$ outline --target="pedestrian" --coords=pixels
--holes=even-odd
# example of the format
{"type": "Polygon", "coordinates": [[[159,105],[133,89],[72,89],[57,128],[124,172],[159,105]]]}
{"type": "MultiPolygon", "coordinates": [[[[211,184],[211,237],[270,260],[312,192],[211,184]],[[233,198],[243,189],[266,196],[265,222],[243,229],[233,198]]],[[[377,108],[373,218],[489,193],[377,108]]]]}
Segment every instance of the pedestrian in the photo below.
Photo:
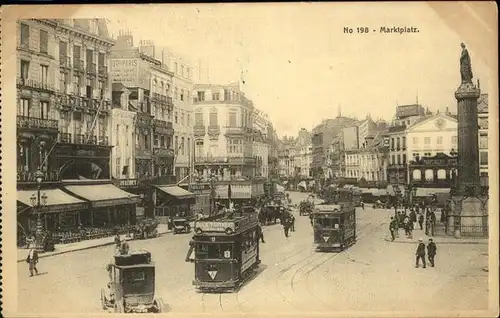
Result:
{"type": "Polygon", "coordinates": [[[116,250],[119,251],[121,244],[121,239],[119,233],[117,232],[114,239],[115,245],[116,250]]]}
{"type": "Polygon", "coordinates": [[[434,232],[436,223],[436,216],[434,211],[432,209],[429,214],[429,223],[431,235],[429,236],[434,236],[434,232]]]}
{"type": "Polygon", "coordinates": [[[435,263],[434,259],[436,255],[437,251],[437,247],[432,238],[429,238],[429,242],[427,246],[428,255],[428,259],[431,265],[431,267],[434,267],[435,263]]]}
{"type": "Polygon", "coordinates": [[[391,217],[391,221],[389,227],[390,232],[391,236],[391,241],[394,241],[397,229],[397,222],[394,217],[391,217]]]}
{"type": "Polygon", "coordinates": [[[313,226],[313,215],[310,211],[309,216],[311,226],[313,226]]]}
{"type": "Polygon", "coordinates": [[[285,237],[287,237],[288,239],[289,236],[290,222],[288,218],[286,218],[283,225],[284,229],[285,237]]]}
{"type": "Polygon", "coordinates": [[[291,214],[290,213],[290,217],[291,231],[294,232],[295,232],[295,217],[291,214]]]}
{"type": "Polygon", "coordinates": [[[411,211],[409,217],[410,215],[410,221],[413,223],[417,222],[417,216],[413,208],[411,208],[411,211]]]}
{"type": "Polygon", "coordinates": [[[364,203],[365,202],[361,201],[361,206],[364,211],[364,203]]]}
{"type": "Polygon", "coordinates": [[[257,229],[257,242],[260,239],[262,243],[265,243],[264,238],[263,232],[262,228],[260,224],[258,224],[257,229]]]}
{"type": "Polygon", "coordinates": [[[39,259],[37,250],[35,249],[33,243],[32,245],[31,243],[30,248],[26,261],[29,265],[30,277],[34,276],[33,275],[33,270],[35,271],[36,275],[38,275],[38,271],[36,265],[37,264],[39,259]]]}
{"type": "Polygon", "coordinates": [[[414,228],[414,223],[410,221],[410,222],[407,223],[407,228],[408,238],[410,239],[414,238],[413,237],[412,233],[414,228]]]}
{"type": "Polygon", "coordinates": [[[420,230],[423,230],[423,227],[424,217],[422,213],[420,213],[418,218],[418,222],[420,227],[420,230]]]}
{"type": "Polygon", "coordinates": [[[416,252],[416,263],[415,267],[418,268],[419,266],[419,260],[422,260],[423,266],[423,268],[426,268],[425,253],[425,245],[423,242],[423,238],[422,240],[420,237],[419,242],[416,252]]]}

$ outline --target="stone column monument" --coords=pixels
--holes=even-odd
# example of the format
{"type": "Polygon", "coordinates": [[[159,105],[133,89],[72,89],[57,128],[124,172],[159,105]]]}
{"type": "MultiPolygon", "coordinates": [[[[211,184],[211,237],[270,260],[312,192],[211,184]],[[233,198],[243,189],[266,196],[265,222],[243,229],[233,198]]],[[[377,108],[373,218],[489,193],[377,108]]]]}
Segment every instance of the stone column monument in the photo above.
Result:
{"type": "Polygon", "coordinates": [[[473,76],[470,57],[464,43],[461,43],[462,53],[460,59],[460,63],[461,83],[455,94],[458,103],[457,107],[458,117],[458,178],[452,198],[454,204],[452,213],[454,217],[455,238],[464,235],[475,235],[483,236],[487,235],[487,197],[482,194],[482,190],[480,185],[479,162],[478,135],[477,101],[480,95],[479,81],[476,87],[472,81],[473,76]]]}

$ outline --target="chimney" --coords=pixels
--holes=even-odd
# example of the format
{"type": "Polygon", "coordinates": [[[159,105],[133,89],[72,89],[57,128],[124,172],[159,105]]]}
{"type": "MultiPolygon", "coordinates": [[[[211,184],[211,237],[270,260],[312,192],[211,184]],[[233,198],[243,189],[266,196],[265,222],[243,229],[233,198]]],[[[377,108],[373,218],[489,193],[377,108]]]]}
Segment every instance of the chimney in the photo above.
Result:
{"type": "Polygon", "coordinates": [[[155,58],[155,49],[154,42],[150,40],[146,40],[142,41],[142,39],[139,44],[139,51],[144,54],[150,57],[155,58]]]}
{"type": "Polygon", "coordinates": [[[133,40],[133,36],[130,31],[119,30],[119,34],[116,40],[116,46],[127,47],[133,47],[134,45],[133,40]]]}

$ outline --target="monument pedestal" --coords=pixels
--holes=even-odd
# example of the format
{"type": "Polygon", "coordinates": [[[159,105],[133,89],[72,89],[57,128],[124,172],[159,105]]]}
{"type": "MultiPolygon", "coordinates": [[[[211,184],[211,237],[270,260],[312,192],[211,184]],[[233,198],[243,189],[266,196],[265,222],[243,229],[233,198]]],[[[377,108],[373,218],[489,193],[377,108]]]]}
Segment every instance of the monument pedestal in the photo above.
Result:
{"type": "Polygon", "coordinates": [[[453,204],[452,208],[453,222],[453,231],[455,238],[461,238],[462,236],[473,237],[488,237],[488,198],[474,197],[452,196],[453,204]]]}

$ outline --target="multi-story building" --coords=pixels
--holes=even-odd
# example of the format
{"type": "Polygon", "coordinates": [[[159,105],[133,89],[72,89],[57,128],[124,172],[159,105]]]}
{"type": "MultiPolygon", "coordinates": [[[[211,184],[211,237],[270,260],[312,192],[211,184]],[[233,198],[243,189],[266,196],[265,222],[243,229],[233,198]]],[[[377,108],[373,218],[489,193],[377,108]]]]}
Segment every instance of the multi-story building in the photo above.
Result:
{"type": "MultiPolygon", "coordinates": [[[[115,42],[109,37],[105,20],[99,19],[66,19],[50,20],[32,19],[18,21],[18,41],[17,53],[18,73],[17,83],[18,115],[17,120],[18,138],[18,200],[22,207],[33,207],[32,197],[39,181],[42,191],[46,193],[47,211],[44,224],[51,230],[61,227],[81,225],[94,226],[120,222],[135,214],[136,197],[108,184],[111,177],[110,160],[111,148],[109,140],[110,135],[111,83],[108,76],[109,51],[115,42]],[[103,200],[101,192],[106,192],[109,197],[103,200]]],[[[19,223],[28,232],[32,227],[32,216],[19,213],[19,223]]]]}
{"type": "Polygon", "coordinates": [[[382,182],[387,180],[386,172],[387,162],[387,155],[388,149],[383,144],[383,132],[378,132],[374,131],[365,135],[364,147],[357,149],[345,149],[345,164],[346,168],[345,173],[345,178],[355,178],[359,180],[362,179],[369,182],[382,182]]]}
{"type": "Polygon", "coordinates": [[[195,168],[198,176],[206,178],[214,174],[224,181],[233,178],[249,178],[255,175],[256,160],[252,153],[252,114],[254,107],[252,101],[245,97],[238,85],[225,85],[197,84],[194,88],[194,108],[195,122],[194,126],[195,146],[195,168]]]}
{"type": "Polygon", "coordinates": [[[407,184],[408,180],[408,172],[406,144],[406,129],[418,120],[431,114],[427,111],[427,113],[422,106],[418,104],[414,104],[412,105],[402,105],[397,107],[395,117],[393,120],[391,127],[389,127],[385,135],[388,140],[389,148],[389,163],[387,168],[388,170],[388,182],[392,184],[407,184]]]}
{"type": "Polygon", "coordinates": [[[294,147],[296,142],[294,138],[292,137],[285,136],[281,141],[278,154],[279,158],[279,172],[280,178],[284,179],[293,178],[295,175],[295,160],[294,156],[295,152],[294,147]]]}
{"type": "Polygon", "coordinates": [[[319,181],[329,177],[329,175],[333,177],[337,175],[341,175],[341,163],[344,157],[342,153],[338,152],[337,148],[343,148],[343,139],[342,128],[347,127],[355,126],[359,123],[355,118],[342,117],[340,113],[339,116],[334,119],[329,119],[325,120],[319,125],[312,130],[312,158],[313,156],[311,167],[313,177],[317,186],[321,186],[319,181]],[[331,159],[331,164],[327,165],[330,160],[331,159]],[[328,158],[333,155],[335,158],[328,158]],[[335,143],[335,147],[331,145],[335,143]],[[329,151],[329,149],[334,151],[329,151]]]}
{"type": "Polygon", "coordinates": [[[298,177],[303,178],[311,178],[312,176],[311,170],[312,156],[312,148],[311,137],[310,133],[305,128],[301,128],[298,134],[295,144],[295,151],[294,164],[296,168],[298,177]]]}
{"type": "Polygon", "coordinates": [[[488,121],[489,112],[488,101],[488,94],[481,94],[481,95],[478,101],[478,124],[479,134],[478,132],[479,140],[479,153],[480,175],[482,185],[488,185],[488,121]]]}
{"type": "Polygon", "coordinates": [[[193,98],[192,94],[193,88],[193,68],[186,58],[174,53],[167,48],[163,48],[161,53],[165,62],[173,73],[173,87],[172,94],[174,106],[173,114],[174,142],[175,157],[174,162],[174,170],[176,178],[178,182],[186,183],[191,172],[193,147],[194,143],[193,130],[194,119],[193,108],[193,98]]]}
{"type": "Polygon", "coordinates": [[[269,165],[268,161],[269,155],[269,145],[264,134],[259,130],[255,129],[252,134],[253,135],[252,142],[253,140],[252,147],[252,152],[256,159],[256,163],[255,176],[258,177],[262,177],[267,179],[269,175],[269,165]]]}

